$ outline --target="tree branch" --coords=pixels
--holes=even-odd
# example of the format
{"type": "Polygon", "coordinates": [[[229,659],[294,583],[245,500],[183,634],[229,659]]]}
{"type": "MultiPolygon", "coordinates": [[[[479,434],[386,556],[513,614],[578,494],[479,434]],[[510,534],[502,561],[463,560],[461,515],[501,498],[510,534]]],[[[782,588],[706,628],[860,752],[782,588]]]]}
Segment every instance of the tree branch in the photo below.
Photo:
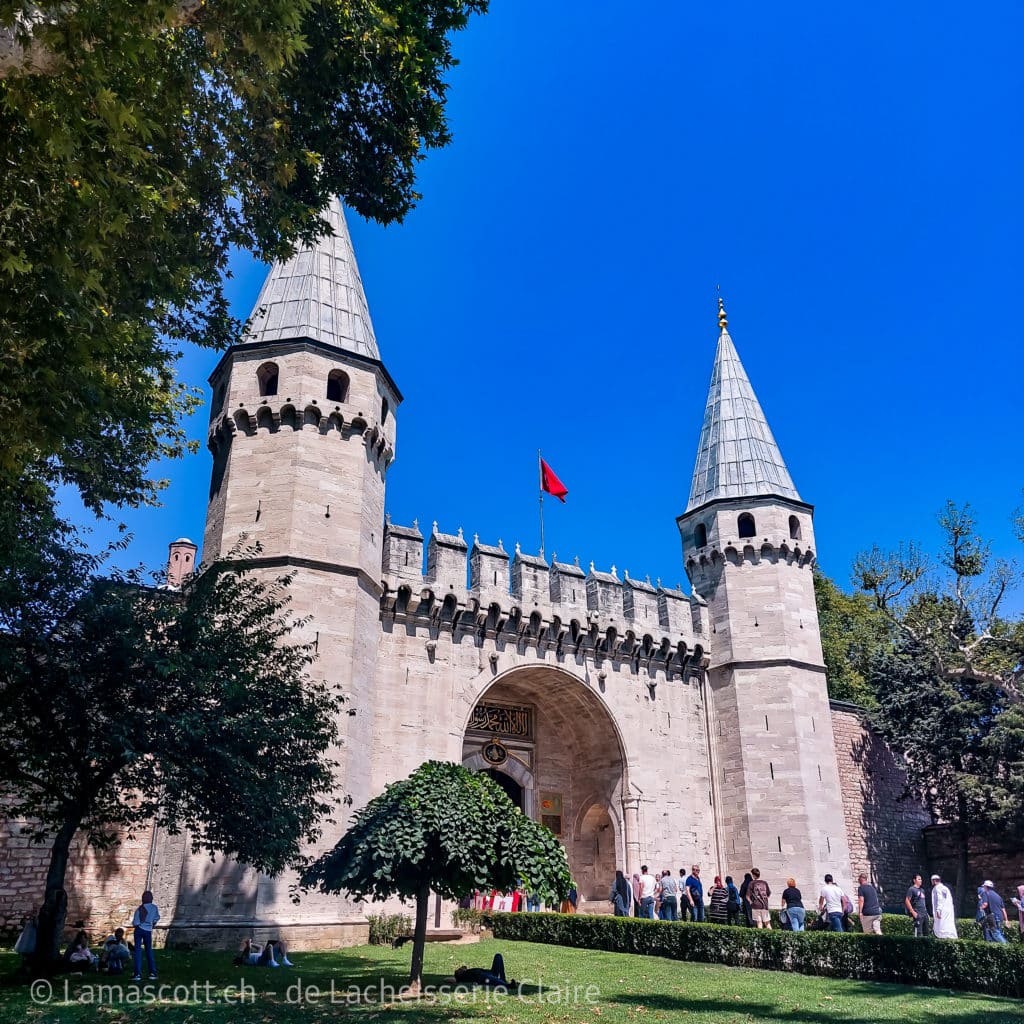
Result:
{"type": "MultiPolygon", "coordinates": [[[[17,74],[52,76],[58,74],[65,65],[65,58],[49,49],[34,36],[35,30],[42,25],[58,25],[60,15],[72,15],[75,9],[70,3],[57,8],[57,13],[45,12],[36,7],[15,12],[13,24],[0,26],[0,81],[17,74]]],[[[192,23],[207,0],[178,0],[174,13],[168,21],[159,24],[160,31],[192,23]]]]}

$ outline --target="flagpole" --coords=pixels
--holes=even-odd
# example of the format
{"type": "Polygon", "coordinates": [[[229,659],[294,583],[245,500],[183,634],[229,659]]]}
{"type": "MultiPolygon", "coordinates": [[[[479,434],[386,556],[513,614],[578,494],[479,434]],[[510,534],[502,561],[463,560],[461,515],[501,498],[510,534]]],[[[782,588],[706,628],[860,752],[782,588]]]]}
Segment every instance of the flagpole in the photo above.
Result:
{"type": "Polygon", "coordinates": [[[539,497],[540,536],[540,557],[544,557],[545,542],[544,533],[543,504],[543,475],[541,450],[538,448],[539,497]]]}

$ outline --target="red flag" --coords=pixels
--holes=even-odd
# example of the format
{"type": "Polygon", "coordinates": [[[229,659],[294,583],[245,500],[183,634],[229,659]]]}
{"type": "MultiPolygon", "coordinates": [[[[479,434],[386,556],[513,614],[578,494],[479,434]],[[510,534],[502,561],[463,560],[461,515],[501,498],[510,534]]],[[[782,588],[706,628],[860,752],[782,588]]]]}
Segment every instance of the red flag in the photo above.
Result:
{"type": "Polygon", "coordinates": [[[541,486],[542,490],[556,497],[564,503],[568,490],[560,480],[545,460],[540,459],[541,475],[541,486]]]}

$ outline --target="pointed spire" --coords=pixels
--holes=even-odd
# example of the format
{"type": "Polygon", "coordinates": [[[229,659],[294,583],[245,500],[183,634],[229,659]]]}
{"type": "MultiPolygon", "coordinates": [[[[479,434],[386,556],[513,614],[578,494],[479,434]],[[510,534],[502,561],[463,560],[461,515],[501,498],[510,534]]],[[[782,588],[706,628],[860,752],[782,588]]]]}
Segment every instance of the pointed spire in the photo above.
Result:
{"type": "Polygon", "coordinates": [[[332,234],[321,237],[309,248],[300,249],[288,260],[273,265],[261,290],[249,322],[249,342],[263,342],[309,338],[376,360],[380,358],[366,299],[341,203],[336,197],[322,214],[332,229],[332,234]]]}
{"type": "Polygon", "coordinates": [[[800,500],[787,468],[729,334],[723,300],[718,298],[718,319],[720,332],[688,504],[687,512],[714,500],[726,498],[775,495],[800,500]]]}

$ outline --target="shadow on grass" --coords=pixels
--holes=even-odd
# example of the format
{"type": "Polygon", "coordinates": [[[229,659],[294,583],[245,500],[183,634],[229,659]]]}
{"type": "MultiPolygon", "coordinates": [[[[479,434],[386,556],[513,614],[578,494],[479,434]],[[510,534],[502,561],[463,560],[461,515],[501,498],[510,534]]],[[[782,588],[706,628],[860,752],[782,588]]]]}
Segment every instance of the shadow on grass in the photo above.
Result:
{"type": "MultiPolygon", "coordinates": [[[[672,1014],[721,1014],[728,1017],[744,1016],[756,1020],[820,1023],[824,1018],[842,1024],[877,1024],[878,1017],[846,1011],[830,999],[823,1001],[821,997],[810,996],[805,1004],[759,1002],[742,998],[690,998],[657,993],[640,996],[617,995],[604,1001],[611,1003],[635,1005],[640,1002],[649,1011],[659,1011],[672,1014]]],[[[922,1024],[1020,1024],[1024,1019],[1024,1010],[1013,1008],[1015,1001],[1007,997],[991,997],[979,994],[939,989],[903,988],[885,983],[861,983],[845,981],[839,998],[855,997],[878,999],[900,997],[918,1002],[954,997],[960,1004],[974,1002],[976,1006],[960,1005],[947,1009],[916,1006],[914,1020],[922,1024]]]]}

